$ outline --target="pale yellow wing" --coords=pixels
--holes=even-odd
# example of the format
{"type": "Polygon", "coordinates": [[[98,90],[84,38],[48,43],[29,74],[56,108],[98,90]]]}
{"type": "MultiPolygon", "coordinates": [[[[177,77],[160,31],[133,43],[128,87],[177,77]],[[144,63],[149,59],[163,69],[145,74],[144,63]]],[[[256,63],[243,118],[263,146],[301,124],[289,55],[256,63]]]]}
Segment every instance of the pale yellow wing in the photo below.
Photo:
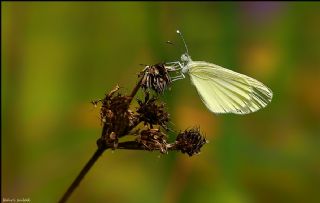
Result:
{"type": "Polygon", "coordinates": [[[253,112],[265,107],[269,103],[271,102],[273,94],[271,90],[262,83],[250,77],[219,66],[214,64],[198,61],[192,61],[187,64],[189,71],[190,79],[195,86],[204,103],[209,110],[215,113],[223,113],[246,114],[253,112]]]}

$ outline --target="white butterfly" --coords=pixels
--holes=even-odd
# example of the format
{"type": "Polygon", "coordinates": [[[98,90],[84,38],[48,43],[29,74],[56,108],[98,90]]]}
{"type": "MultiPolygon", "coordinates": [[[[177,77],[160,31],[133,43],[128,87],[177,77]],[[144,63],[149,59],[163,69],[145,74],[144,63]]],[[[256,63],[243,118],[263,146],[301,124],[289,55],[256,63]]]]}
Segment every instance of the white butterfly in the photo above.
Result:
{"type": "Polygon", "coordinates": [[[186,53],[182,54],[181,61],[165,63],[170,68],[175,68],[175,70],[180,70],[180,75],[172,78],[172,81],[185,78],[184,74],[189,72],[190,79],[195,86],[203,102],[210,111],[217,114],[222,113],[247,114],[254,112],[264,107],[271,102],[273,94],[271,89],[270,89],[262,83],[252,78],[214,64],[202,61],[193,61],[189,55],[185,41],[180,31],[178,29],[177,32],[181,37],[186,49],[186,53]]]}

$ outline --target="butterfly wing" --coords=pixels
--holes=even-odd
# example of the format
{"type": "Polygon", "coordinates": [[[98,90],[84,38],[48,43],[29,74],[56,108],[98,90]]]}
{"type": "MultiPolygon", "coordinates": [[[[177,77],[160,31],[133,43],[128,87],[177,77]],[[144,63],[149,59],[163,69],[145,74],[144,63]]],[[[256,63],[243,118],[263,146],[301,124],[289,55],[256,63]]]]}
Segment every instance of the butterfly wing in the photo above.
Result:
{"type": "Polygon", "coordinates": [[[211,63],[196,61],[190,61],[187,65],[192,83],[194,84],[203,102],[209,110],[215,113],[223,113],[246,114],[253,112],[265,107],[269,102],[270,104],[273,95],[272,91],[262,83],[250,77],[219,66],[211,63]]]}

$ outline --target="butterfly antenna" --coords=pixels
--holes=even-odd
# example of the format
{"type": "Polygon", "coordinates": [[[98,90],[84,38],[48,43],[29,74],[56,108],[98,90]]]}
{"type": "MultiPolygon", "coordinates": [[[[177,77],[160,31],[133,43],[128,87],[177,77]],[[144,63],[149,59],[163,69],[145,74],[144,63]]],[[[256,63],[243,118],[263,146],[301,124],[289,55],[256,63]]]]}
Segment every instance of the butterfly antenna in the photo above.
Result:
{"type": "Polygon", "coordinates": [[[179,34],[182,39],[183,42],[186,50],[186,52],[189,56],[188,49],[186,43],[182,34],[178,29],[177,32],[176,30],[177,34],[179,34]]]}

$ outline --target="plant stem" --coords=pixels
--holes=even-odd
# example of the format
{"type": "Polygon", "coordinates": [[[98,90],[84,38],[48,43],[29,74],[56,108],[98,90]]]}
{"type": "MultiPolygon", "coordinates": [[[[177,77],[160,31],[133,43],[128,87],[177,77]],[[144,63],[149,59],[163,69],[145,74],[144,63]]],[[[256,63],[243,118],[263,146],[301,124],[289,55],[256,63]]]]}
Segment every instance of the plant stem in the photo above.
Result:
{"type": "Polygon", "coordinates": [[[141,85],[143,78],[144,77],[141,77],[136,85],[132,91],[130,95],[129,106],[133,98],[134,97],[141,86],[141,85]]]}
{"type": "Polygon", "coordinates": [[[67,200],[77,187],[81,181],[94,164],[96,161],[102,154],[106,149],[100,148],[98,148],[91,158],[84,167],[76,178],[65,193],[60,200],[59,203],[63,203],[67,201],[67,200]]]}
{"type": "MultiPolygon", "coordinates": [[[[135,141],[127,141],[119,143],[118,144],[117,149],[135,150],[147,150],[151,151],[160,150],[160,148],[159,147],[155,147],[151,149],[150,149],[146,146],[142,144],[138,143],[135,141]]],[[[177,150],[176,146],[173,143],[169,144],[171,143],[167,144],[166,143],[167,150],[172,150],[170,151],[177,150]]]]}

